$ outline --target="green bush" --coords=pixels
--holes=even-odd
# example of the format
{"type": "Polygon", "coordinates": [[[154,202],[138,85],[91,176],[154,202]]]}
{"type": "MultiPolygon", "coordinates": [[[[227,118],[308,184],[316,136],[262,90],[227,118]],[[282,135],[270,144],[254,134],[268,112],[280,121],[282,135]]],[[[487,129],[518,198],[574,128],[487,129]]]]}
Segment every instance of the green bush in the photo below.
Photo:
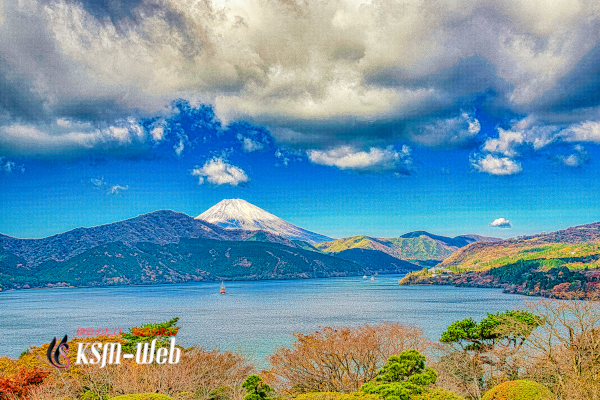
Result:
{"type": "Polygon", "coordinates": [[[80,400],[110,400],[108,396],[106,395],[100,395],[90,390],[88,390],[82,394],[79,399],[80,400]]]}
{"type": "Polygon", "coordinates": [[[437,379],[437,373],[431,368],[426,368],[426,359],[421,353],[416,350],[413,349],[404,351],[396,356],[391,356],[388,361],[381,369],[378,375],[375,379],[362,385],[360,389],[362,392],[379,395],[386,400],[411,400],[412,398],[427,392],[427,386],[435,383],[437,379]]]}
{"type": "Polygon", "coordinates": [[[344,393],[336,392],[315,392],[299,395],[295,400],[381,400],[381,397],[373,394],[369,394],[361,392],[344,393]]]}
{"type": "Polygon", "coordinates": [[[483,396],[482,400],[548,400],[552,398],[551,394],[548,388],[536,382],[525,380],[517,380],[513,381],[508,381],[496,386],[490,390],[483,396]]]}
{"type": "Polygon", "coordinates": [[[174,400],[170,397],[165,395],[153,393],[146,393],[144,394],[133,394],[123,395],[111,398],[110,400],[174,400]]]}
{"type": "Polygon", "coordinates": [[[464,398],[459,396],[452,392],[442,388],[438,388],[427,392],[423,395],[414,399],[417,400],[464,400],[464,398]]]}
{"type": "Polygon", "coordinates": [[[257,375],[254,374],[249,376],[242,385],[243,388],[246,389],[247,393],[244,397],[244,400],[265,400],[271,398],[274,393],[270,386],[262,382],[262,379],[257,375]]]}

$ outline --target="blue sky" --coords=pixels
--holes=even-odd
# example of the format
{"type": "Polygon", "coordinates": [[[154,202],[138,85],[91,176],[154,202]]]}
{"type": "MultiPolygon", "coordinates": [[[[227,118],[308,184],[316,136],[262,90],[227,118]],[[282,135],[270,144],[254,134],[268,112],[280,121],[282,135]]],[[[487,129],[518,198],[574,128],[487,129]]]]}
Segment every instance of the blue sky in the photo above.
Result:
{"type": "Polygon", "coordinates": [[[598,203],[600,163],[600,9],[595,1],[560,2],[530,1],[497,2],[474,0],[455,5],[448,2],[390,1],[274,2],[217,0],[201,4],[171,1],[45,2],[0,1],[0,233],[18,237],[43,237],[78,227],[103,224],[166,208],[196,216],[224,198],[242,198],[301,227],[334,237],[364,234],[388,238],[419,229],[450,236],[469,233],[505,237],[549,231],[600,220],[598,203]]]}

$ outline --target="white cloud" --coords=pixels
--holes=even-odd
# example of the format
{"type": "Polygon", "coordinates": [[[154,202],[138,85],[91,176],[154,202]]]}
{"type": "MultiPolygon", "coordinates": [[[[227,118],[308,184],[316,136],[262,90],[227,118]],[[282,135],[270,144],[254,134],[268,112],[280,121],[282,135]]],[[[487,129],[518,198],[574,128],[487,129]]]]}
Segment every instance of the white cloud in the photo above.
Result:
{"type": "Polygon", "coordinates": [[[571,128],[566,130],[566,141],[574,141],[600,143],[600,121],[588,121],[572,126],[571,128]]]}
{"type": "Polygon", "coordinates": [[[155,127],[150,131],[152,138],[155,142],[159,142],[159,141],[163,140],[165,134],[164,131],[164,127],[160,126],[156,126],[158,127],[155,127]]]}
{"type": "Polygon", "coordinates": [[[503,228],[511,228],[512,226],[509,220],[507,220],[504,218],[497,218],[492,222],[488,225],[492,227],[503,228]]]}
{"type": "Polygon", "coordinates": [[[178,143],[175,145],[173,147],[175,153],[179,158],[182,154],[184,149],[185,149],[184,140],[182,139],[180,139],[178,143]]]}
{"type": "Polygon", "coordinates": [[[278,149],[275,153],[275,157],[281,160],[280,166],[281,165],[288,167],[290,159],[282,152],[278,149]]]}
{"type": "Polygon", "coordinates": [[[68,128],[72,126],[71,121],[68,120],[64,118],[60,118],[56,120],[56,125],[63,128],[68,128]]]}
{"type": "Polygon", "coordinates": [[[100,190],[105,191],[106,195],[120,196],[123,191],[127,191],[130,187],[128,185],[124,186],[119,184],[110,184],[105,181],[104,177],[100,178],[90,178],[90,181],[94,190],[100,190]]]}
{"type": "Polygon", "coordinates": [[[402,151],[397,151],[391,146],[384,149],[372,147],[368,152],[364,151],[358,150],[350,146],[341,146],[327,151],[315,150],[311,150],[307,151],[308,158],[312,163],[330,166],[334,166],[340,169],[344,169],[368,172],[380,172],[397,171],[406,173],[409,172],[412,165],[412,161],[410,157],[411,149],[407,146],[403,146],[402,151]]]}
{"type": "Polygon", "coordinates": [[[101,179],[95,178],[90,178],[90,181],[94,187],[98,188],[103,186],[106,184],[104,180],[104,178],[99,178],[101,179]]]}
{"type": "Polygon", "coordinates": [[[581,165],[583,162],[581,156],[578,154],[572,154],[570,155],[565,157],[561,157],[561,161],[567,166],[573,167],[577,167],[581,165]]]}
{"type": "Polygon", "coordinates": [[[8,153],[16,155],[51,157],[57,155],[68,156],[77,156],[91,152],[100,152],[120,148],[128,148],[135,152],[140,150],[139,145],[145,142],[145,133],[142,127],[136,119],[129,118],[124,120],[117,121],[115,125],[109,126],[101,129],[92,127],[88,124],[72,124],[65,120],[58,120],[55,124],[42,127],[31,125],[16,124],[0,127],[0,148],[4,148],[8,153]],[[70,130],[74,128],[82,130],[70,130]]]}
{"type": "MultiPolygon", "coordinates": [[[[535,105],[553,88],[600,42],[600,8],[595,0],[513,0],[502,2],[486,0],[407,2],[388,0],[358,2],[349,0],[287,2],[254,0],[234,1],[159,0],[139,2],[131,17],[117,22],[95,19],[81,2],[66,0],[1,1],[0,50],[1,69],[15,76],[8,91],[20,94],[6,112],[11,116],[5,126],[30,126],[52,137],[58,134],[46,125],[51,119],[61,129],[89,120],[101,120],[105,127],[131,115],[163,114],[163,107],[175,98],[214,104],[218,115],[226,120],[245,119],[267,126],[284,145],[295,145],[294,137],[277,134],[294,131],[303,137],[302,148],[322,148],[342,131],[347,143],[384,147],[413,135],[416,143],[436,147],[462,145],[479,130],[478,123],[459,118],[460,128],[445,130],[465,101],[468,110],[481,93],[490,103],[489,109],[508,109],[523,115],[550,108],[535,105]],[[434,121],[415,133],[410,126],[389,131],[385,139],[376,140],[371,130],[411,121],[420,126],[425,121],[434,121]],[[456,69],[463,61],[479,57],[483,62],[464,69],[456,69]]],[[[0,142],[0,151],[16,147],[37,155],[49,141],[55,155],[74,147],[103,148],[105,143],[90,130],[77,128],[54,139],[23,137],[24,143],[0,142]]],[[[116,125],[100,135],[112,138],[115,147],[131,145],[134,131],[116,125]]],[[[160,141],[165,135],[158,126],[149,132],[153,141],[160,141]]],[[[179,153],[186,143],[181,142],[176,149],[179,153]]],[[[590,140],[599,141],[594,133],[590,140]]]]}
{"type": "Polygon", "coordinates": [[[502,129],[498,129],[499,134],[499,138],[493,138],[487,139],[482,150],[491,153],[499,153],[509,157],[513,157],[518,154],[517,148],[524,143],[524,137],[523,133],[514,131],[507,131],[502,129]]]}
{"type": "Polygon", "coordinates": [[[432,147],[453,147],[463,145],[467,143],[472,139],[480,132],[481,128],[480,122],[472,115],[467,113],[463,113],[458,117],[438,121],[434,123],[414,128],[410,136],[413,141],[420,144],[432,147]]]}
{"type": "Polygon", "coordinates": [[[261,150],[264,148],[264,144],[252,139],[248,137],[244,137],[240,134],[239,133],[237,137],[241,142],[243,151],[248,153],[261,150]]]}
{"type": "Polygon", "coordinates": [[[558,159],[565,165],[569,167],[579,167],[588,162],[589,158],[588,154],[585,150],[582,145],[577,145],[573,147],[574,152],[567,156],[559,156],[558,159]]]}
{"type": "Polygon", "coordinates": [[[192,170],[191,174],[199,177],[199,184],[203,184],[205,180],[210,183],[218,185],[228,184],[235,186],[249,181],[249,178],[245,172],[240,168],[230,164],[220,158],[213,158],[205,163],[202,167],[197,167],[192,170]]]}
{"type": "MultiPolygon", "coordinates": [[[[524,150],[529,149],[537,152],[553,144],[558,144],[567,142],[585,142],[600,143],[600,122],[589,121],[569,126],[557,124],[540,124],[536,117],[530,116],[513,123],[510,129],[506,130],[498,128],[498,138],[488,138],[481,148],[482,154],[472,157],[471,163],[479,171],[497,175],[511,175],[521,171],[521,164],[514,159],[521,157],[524,150]]],[[[568,167],[579,167],[589,162],[589,155],[580,144],[573,146],[573,153],[566,155],[553,155],[552,157],[568,167]]]]}
{"type": "Polygon", "coordinates": [[[117,195],[121,194],[122,191],[124,191],[128,190],[128,186],[114,185],[110,187],[107,192],[108,195],[117,195]]]}
{"type": "Polygon", "coordinates": [[[494,175],[511,175],[516,174],[522,171],[521,165],[507,157],[496,157],[490,154],[489,154],[484,157],[476,157],[471,160],[471,163],[478,171],[488,173],[494,175]]]}

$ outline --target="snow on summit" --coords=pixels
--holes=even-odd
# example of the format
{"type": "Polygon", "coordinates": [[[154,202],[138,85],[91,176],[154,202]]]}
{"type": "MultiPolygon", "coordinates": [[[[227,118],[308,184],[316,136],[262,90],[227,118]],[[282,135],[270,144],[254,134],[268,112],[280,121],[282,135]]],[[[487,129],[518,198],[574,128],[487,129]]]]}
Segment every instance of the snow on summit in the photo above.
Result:
{"type": "Polygon", "coordinates": [[[290,239],[302,240],[314,244],[333,240],[332,238],[312,232],[296,226],[252,204],[242,199],[225,199],[215,205],[195,218],[201,220],[229,229],[263,230],[278,234],[290,239]]]}

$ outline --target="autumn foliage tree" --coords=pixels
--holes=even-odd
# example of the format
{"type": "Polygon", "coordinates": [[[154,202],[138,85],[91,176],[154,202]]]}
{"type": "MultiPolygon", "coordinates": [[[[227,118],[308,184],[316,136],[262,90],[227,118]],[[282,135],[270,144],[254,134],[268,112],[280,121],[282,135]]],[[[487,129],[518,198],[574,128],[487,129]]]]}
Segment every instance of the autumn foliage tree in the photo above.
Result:
{"type": "Polygon", "coordinates": [[[14,375],[11,377],[4,377],[0,376],[0,399],[2,400],[17,399],[24,398],[34,386],[40,385],[49,374],[48,372],[36,367],[30,369],[22,368],[14,375]]]}
{"type": "Polygon", "coordinates": [[[375,378],[390,356],[400,354],[403,350],[414,349],[424,353],[432,349],[432,343],[423,336],[421,330],[413,326],[406,326],[395,323],[384,323],[376,325],[364,325],[357,328],[345,327],[336,328],[326,327],[310,334],[294,333],[296,341],[291,348],[279,347],[269,359],[272,368],[264,375],[275,388],[292,395],[310,392],[356,392],[365,383],[375,378]]]}
{"type": "Polygon", "coordinates": [[[600,297],[594,292],[586,301],[579,300],[580,295],[568,300],[560,300],[542,299],[538,301],[529,303],[529,307],[542,319],[543,323],[532,334],[528,340],[528,346],[531,350],[530,365],[528,369],[529,379],[545,384],[555,393],[557,398],[567,400],[600,400],[600,297]]]}

